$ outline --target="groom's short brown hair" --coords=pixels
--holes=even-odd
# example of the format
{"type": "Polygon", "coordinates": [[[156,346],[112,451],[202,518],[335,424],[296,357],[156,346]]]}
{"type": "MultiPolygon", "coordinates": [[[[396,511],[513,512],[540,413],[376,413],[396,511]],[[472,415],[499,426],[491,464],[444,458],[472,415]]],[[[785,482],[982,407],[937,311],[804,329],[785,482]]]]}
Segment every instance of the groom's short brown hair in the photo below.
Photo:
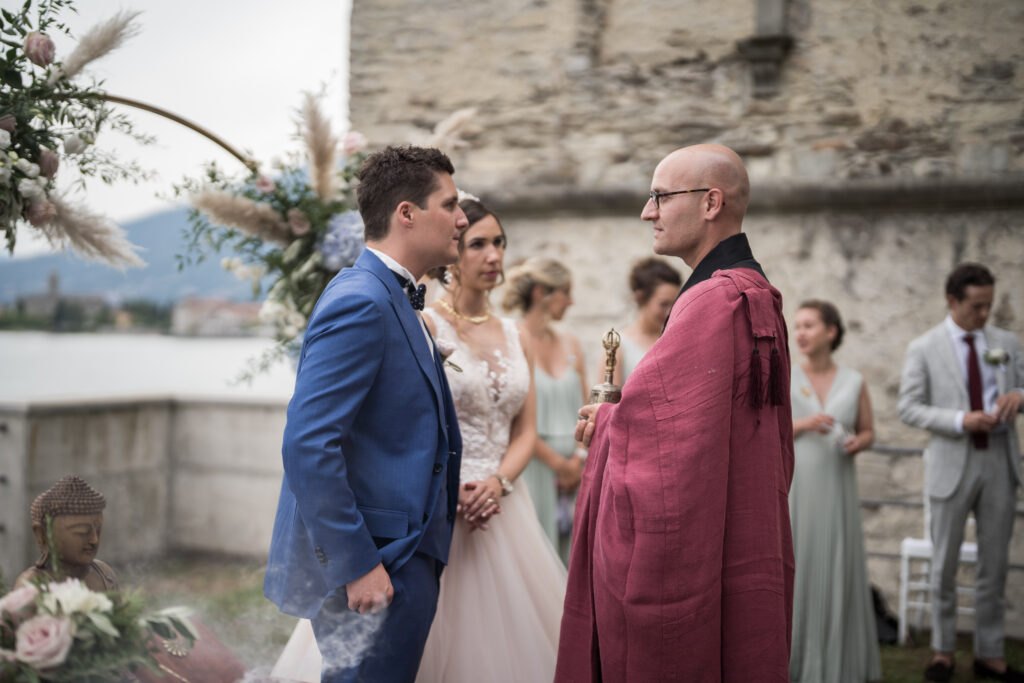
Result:
{"type": "Polygon", "coordinates": [[[438,174],[443,173],[453,175],[455,171],[450,159],[438,149],[412,146],[390,146],[367,157],[358,174],[359,184],[356,191],[358,207],[365,226],[364,238],[368,241],[381,240],[387,236],[392,213],[401,202],[409,201],[424,209],[428,198],[439,186],[438,174]]]}

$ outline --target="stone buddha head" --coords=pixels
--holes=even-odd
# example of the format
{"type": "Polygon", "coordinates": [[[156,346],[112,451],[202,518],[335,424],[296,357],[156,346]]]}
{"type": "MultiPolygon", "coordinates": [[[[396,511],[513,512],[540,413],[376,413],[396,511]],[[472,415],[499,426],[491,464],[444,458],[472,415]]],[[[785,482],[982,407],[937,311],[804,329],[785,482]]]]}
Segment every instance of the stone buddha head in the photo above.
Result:
{"type": "Polygon", "coordinates": [[[104,509],[106,505],[105,497],[78,476],[67,475],[35,499],[30,508],[33,531],[42,554],[35,564],[38,569],[52,569],[49,554],[50,543],[47,534],[47,518],[52,519],[53,543],[59,553],[62,571],[70,576],[81,576],[95,560],[99,548],[104,509]]]}

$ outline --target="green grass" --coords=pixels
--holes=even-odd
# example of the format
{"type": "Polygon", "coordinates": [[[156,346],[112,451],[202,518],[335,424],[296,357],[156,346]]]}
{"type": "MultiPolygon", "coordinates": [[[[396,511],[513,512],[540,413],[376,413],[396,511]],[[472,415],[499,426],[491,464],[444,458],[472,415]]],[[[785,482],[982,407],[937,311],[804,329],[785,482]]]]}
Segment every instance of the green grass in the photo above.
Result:
{"type": "MultiPolygon", "coordinates": [[[[913,647],[882,646],[881,653],[884,681],[888,683],[920,683],[923,679],[923,672],[931,659],[931,651],[928,646],[929,640],[929,632],[915,633],[915,643],[921,644],[913,647]]],[[[960,634],[955,655],[956,669],[952,680],[958,682],[974,681],[972,670],[973,656],[972,638],[970,634],[960,634]]],[[[1018,669],[1024,668],[1024,646],[1021,642],[1007,640],[1006,645],[1006,658],[1008,663],[1018,669]]]]}
{"type": "MultiPolygon", "coordinates": [[[[252,560],[209,556],[185,556],[158,562],[119,568],[119,577],[122,588],[140,588],[149,609],[173,605],[184,605],[192,608],[202,621],[251,669],[269,670],[282,649],[296,622],[294,618],[283,615],[262,594],[263,564],[252,560]]],[[[880,650],[885,683],[919,683],[931,657],[927,632],[913,634],[914,645],[906,647],[883,645],[880,650]]],[[[972,642],[969,634],[960,637],[956,654],[957,667],[953,681],[972,681],[972,642]]],[[[1024,643],[1007,640],[1006,657],[1011,666],[1024,669],[1024,643]]]]}

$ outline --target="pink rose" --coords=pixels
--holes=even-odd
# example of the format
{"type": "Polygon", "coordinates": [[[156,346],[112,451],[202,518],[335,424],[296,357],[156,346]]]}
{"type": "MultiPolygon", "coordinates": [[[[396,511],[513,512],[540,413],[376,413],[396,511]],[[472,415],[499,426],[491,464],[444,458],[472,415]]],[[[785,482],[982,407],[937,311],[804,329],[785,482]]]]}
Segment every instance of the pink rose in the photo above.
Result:
{"type": "Polygon", "coordinates": [[[34,603],[38,590],[34,585],[28,584],[24,584],[6,594],[0,601],[0,616],[6,614],[16,626],[20,623],[23,610],[34,603]]]}
{"type": "Polygon", "coordinates": [[[44,199],[32,203],[26,211],[25,216],[29,223],[36,227],[40,227],[46,224],[56,216],[57,211],[55,205],[44,199]]]}
{"type": "Polygon", "coordinates": [[[0,117],[0,129],[12,134],[15,132],[16,126],[16,118],[11,114],[5,114],[0,117]]]}
{"type": "Polygon", "coordinates": [[[52,179],[55,175],[59,166],[59,157],[53,151],[43,148],[37,161],[41,174],[46,177],[52,179]]]}
{"type": "Polygon", "coordinates": [[[72,625],[68,618],[48,615],[39,615],[26,621],[19,626],[16,635],[16,655],[18,660],[38,671],[55,668],[64,662],[71,648],[73,638],[72,625]]]}
{"type": "Polygon", "coordinates": [[[261,174],[257,178],[254,184],[257,190],[266,194],[273,192],[276,187],[276,183],[270,178],[261,174]]]}
{"type": "Polygon", "coordinates": [[[359,152],[366,148],[367,144],[366,138],[360,133],[356,131],[350,131],[345,137],[343,141],[343,151],[345,155],[351,155],[359,152]]]}
{"type": "Polygon", "coordinates": [[[53,60],[55,56],[55,46],[52,40],[47,36],[38,32],[31,32],[26,38],[24,45],[24,50],[27,57],[30,61],[39,66],[44,67],[50,64],[53,60]]]}
{"type": "Polygon", "coordinates": [[[288,222],[293,234],[297,236],[301,236],[309,232],[311,226],[307,217],[297,208],[291,208],[287,213],[288,222]]]}

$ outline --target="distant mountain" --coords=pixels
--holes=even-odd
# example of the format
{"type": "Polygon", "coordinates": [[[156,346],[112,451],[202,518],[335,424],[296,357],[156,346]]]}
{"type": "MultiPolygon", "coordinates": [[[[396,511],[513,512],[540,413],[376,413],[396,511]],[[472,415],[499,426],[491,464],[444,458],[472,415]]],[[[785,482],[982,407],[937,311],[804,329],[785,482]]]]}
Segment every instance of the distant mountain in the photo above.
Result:
{"type": "Polygon", "coordinates": [[[19,295],[42,293],[47,290],[47,279],[51,271],[58,272],[61,292],[76,294],[98,294],[122,300],[145,299],[166,303],[188,296],[221,297],[241,301],[252,300],[251,285],[238,279],[220,267],[220,256],[211,257],[202,263],[179,271],[175,255],[184,252],[185,239],[182,232],[187,225],[187,210],[173,209],[122,225],[131,242],[143,248],[141,256],[147,265],[142,268],[128,268],[124,272],[65,253],[13,260],[0,253],[0,302],[12,304],[19,295]]]}

